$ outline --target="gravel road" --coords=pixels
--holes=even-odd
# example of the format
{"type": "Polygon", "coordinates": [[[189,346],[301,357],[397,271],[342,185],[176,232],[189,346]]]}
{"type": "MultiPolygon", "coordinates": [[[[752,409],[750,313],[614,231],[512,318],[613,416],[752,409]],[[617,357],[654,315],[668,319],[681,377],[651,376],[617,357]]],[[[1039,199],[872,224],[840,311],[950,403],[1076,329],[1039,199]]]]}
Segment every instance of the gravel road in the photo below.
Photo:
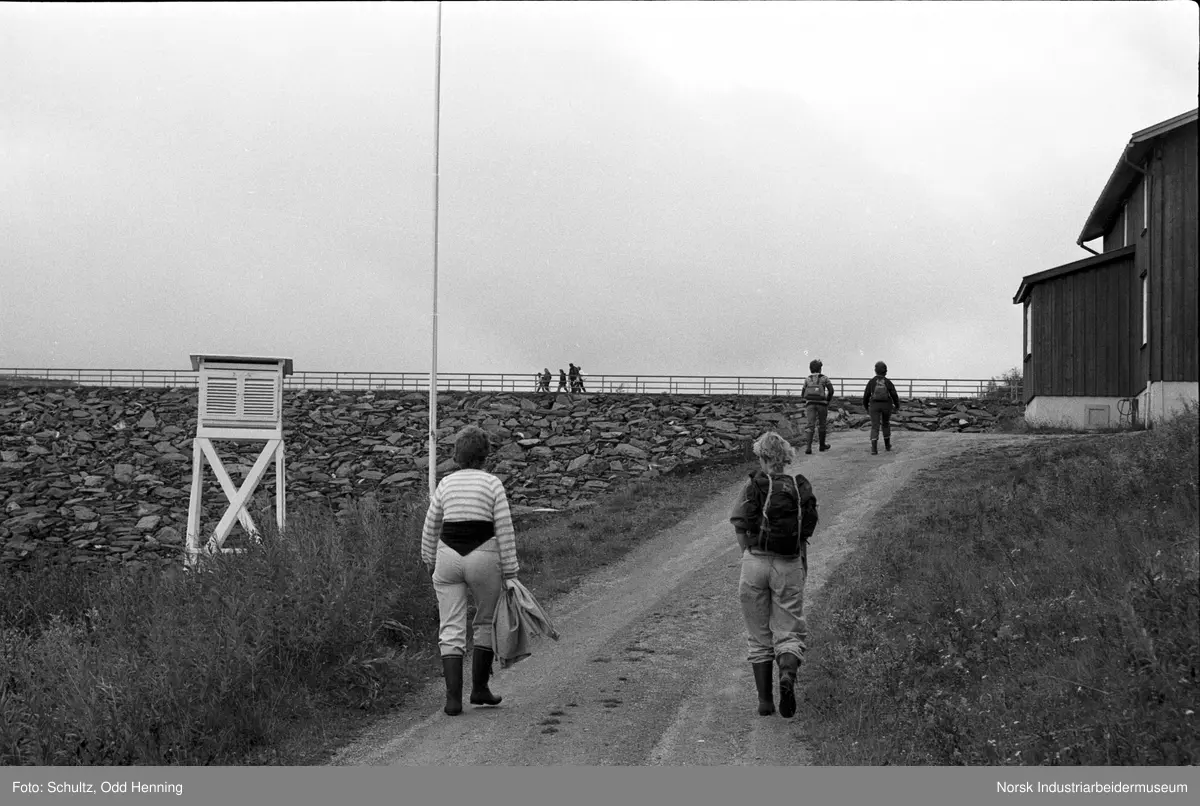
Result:
{"type": "MultiPolygon", "coordinates": [[[[679,524],[657,536],[619,562],[601,569],[548,608],[562,639],[538,643],[533,656],[493,676],[491,688],[505,699],[499,708],[466,706],[461,716],[449,718],[440,711],[445,693],[440,680],[414,696],[401,712],[382,720],[332,759],[334,765],[805,765],[810,763],[803,720],[758,716],[737,596],[739,555],[728,518],[740,481],[679,524]]],[[[821,521],[811,544],[806,602],[818,597],[831,569],[852,549],[867,521],[917,470],[945,457],[1029,439],[1010,435],[897,432],[893,452],[871,456],[865,433],[831,433],[831,451],[800,454],[789,470],[807,475],[819,500],[821,521]]]]}

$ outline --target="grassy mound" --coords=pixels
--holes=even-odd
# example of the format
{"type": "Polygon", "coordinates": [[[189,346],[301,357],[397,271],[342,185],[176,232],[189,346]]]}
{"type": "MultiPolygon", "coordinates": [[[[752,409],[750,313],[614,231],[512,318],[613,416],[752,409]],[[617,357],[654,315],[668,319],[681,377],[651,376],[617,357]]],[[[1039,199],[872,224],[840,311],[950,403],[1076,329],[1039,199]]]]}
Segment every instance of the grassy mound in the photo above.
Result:
{"type": "Polygon", "coordinates": [[[805,699],[801,715],[812,734],[816,763],[831,765],[1042,765],[1190,765],[1200,762],[1200,731],[1195,711],[1200,680],[1200,588],[1198,584],[1198,417],[1194,410],[1150,432],[1034,439],[1024,449],[990,452],[922,474],[872,525],[859,548],[832,576],[811,614],[811,655],[801,674],[805,699]]]}

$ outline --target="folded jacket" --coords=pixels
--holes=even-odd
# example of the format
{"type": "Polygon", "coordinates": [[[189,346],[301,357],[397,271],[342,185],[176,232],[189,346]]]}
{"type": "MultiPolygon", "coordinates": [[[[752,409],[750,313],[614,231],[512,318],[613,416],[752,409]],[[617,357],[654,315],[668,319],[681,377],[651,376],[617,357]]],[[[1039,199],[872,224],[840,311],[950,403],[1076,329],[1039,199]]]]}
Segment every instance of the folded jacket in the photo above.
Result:
{"type": "Polygon", "coordinates": [[[531,655],[530,643],[534,637],[544,635],[558,641],[559,634],[547,615],[528,589],[518,579],[510,579],[506,583],[503,599],[497,605],[493,619],[494,641],[494,652],[500,663],[501,668],[506,668],[531,655]]]}

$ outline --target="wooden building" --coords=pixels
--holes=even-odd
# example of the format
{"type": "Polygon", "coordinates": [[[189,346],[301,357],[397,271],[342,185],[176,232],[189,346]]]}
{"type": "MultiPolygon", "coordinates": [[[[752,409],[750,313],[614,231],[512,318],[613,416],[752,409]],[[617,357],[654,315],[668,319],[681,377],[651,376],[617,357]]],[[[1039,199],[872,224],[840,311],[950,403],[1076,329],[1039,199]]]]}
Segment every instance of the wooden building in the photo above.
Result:
{"type": "Polygon", "coordinates": [[[1200,151],[1196,109],[1132,134],[1076,242],[1093,256],[1024,277],[1012,302],[1024,306],[1023,349],[1023,384],[1028,422],[1094,427],[1137,423],[1153,424],[1200,397],[1198,312],[1197,161],[1200,151]],[[1101,238],[1101,253],[1085,245],[1101,238]]]}

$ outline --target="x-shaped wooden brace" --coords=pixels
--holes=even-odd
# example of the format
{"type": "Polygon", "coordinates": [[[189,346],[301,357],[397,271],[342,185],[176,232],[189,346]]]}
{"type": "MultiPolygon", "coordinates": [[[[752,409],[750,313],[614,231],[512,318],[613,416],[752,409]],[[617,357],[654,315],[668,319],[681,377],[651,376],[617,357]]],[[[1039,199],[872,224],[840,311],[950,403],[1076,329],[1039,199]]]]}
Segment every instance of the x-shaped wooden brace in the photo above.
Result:
{"type": "Polygon", "coordinates": [[[230,504],[206,545],[204,551],[211,554],[220,551],[233,526],[234,520],[238,520],[257,542],[259,538],[259,531],[250,515],[245,508],[272,459],[276,457],[283,440],[276,439],[267,440],[262,452],[239,488],[235,487],[210,441],[206,439],[196,439],[214,472],[230,504]]]}

